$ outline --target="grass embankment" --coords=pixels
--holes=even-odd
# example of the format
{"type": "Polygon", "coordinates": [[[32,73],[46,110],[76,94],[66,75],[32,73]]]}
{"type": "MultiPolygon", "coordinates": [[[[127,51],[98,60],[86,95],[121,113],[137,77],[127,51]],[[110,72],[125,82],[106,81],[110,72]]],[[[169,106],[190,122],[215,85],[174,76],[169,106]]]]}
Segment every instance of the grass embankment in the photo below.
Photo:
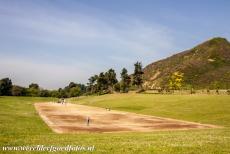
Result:
{"type": "MultiPolygon", "coordinates": [[[[92,133],[70,134],[59,134],[53,133],[45,123],[41,119],[36,112],[33,106],[34,102],[50,101],[54,99],[51,98],[40,98],[18,97],[0,97],[0,147],[10,145],[10,146],[29,145],[53,145],[57,146],[74,145],[79,145],[88,146],[95,145],[96,150],[93,152],[96,153],[153,153],[183,154],[193,153],[197,154],[202,153],[208,154],[217,153],[230,153],[230,96],[205,96],[201,95],[187,96],[165,95],[117,94],[112,95],[96,96],[83,97],[76,99],[72,99],[72,101],[82,104],[104,107],[110,107],[114,109],[146,114],[173,118],[225,126],[225,128],[220,129],[200,130],[178,131],[169,131],[146,133],[118,133],[104,134],[92,133]]],[[[1,149],[0,149],[0,154],[5,152],[1,149]]]]}

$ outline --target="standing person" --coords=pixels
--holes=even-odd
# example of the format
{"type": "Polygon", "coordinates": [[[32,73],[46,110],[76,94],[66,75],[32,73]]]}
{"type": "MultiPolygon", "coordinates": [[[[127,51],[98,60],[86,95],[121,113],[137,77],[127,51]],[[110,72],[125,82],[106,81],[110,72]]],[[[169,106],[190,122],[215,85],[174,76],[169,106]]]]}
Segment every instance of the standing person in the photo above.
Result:
{"type": "Polygon", "coordinates": [[[87,116],[87,119],[86,123],[87,121],[87,126],[89,126],[90,120],[89,116],[88,118],[87,116]]]}

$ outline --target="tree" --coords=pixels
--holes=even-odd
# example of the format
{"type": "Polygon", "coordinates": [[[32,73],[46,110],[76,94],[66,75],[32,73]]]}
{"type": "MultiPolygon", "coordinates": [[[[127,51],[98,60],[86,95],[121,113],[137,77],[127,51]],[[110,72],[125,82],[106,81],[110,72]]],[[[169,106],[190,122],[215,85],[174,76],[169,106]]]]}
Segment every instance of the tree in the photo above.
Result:
{"type": "Polygon", "coordinates": [[[12,83],[10,79],[8,78],[4,78],[0,80],[0,95],[10,96],[11,94],[12,87],[12,83]]]}
{"type": "Polygon", "coordinates": [[[171,76],[169,80],[169,85],[170,89],[177,90],[181,88],[184,80],[184,73],[182,73],[178,71],[174,72],[171,76]]]}
{"type": "MultiPolygon", "coordinates": [[[[51,90],[43,89],[39,88],[39,85],[35,83],[31,83],[28,88],[23,87],[15,85],[14,86],[9,78],[5,78],[0,80],[0,96],[3,95],[7,96],[11,95],[16,96],[24,96],[43,97],[57,97],[61,98],[72,97],[83,95],[86,91],[86,87],[84,84],[80,84],[72,82],[68,83],[70,84],[64,88],[65,89],[60,88],[57,90],[51,90]]],[[[95,78],[94,80],[96,81],[97,79],[95,78]]]]}
{"type": "Polygon", "coordinates": [[[137,87],[142,89],[143,79],[143,74],[144,74],[142,69],[142,65],[141,62],[136,62],[134,65],[135,69],[134,67],[133,81],[133,85],[137,86],[137,87]]]}
{"type": "Polygon", "coordinates": [[[88,86],[88,90],[91,94],[96,92],[97,91],[97,87],[96,82],[98,78],[98,75],[95,75],[93,76],[88,79],[89,81],[88,86]]]}
{"type": "Polygon", "coordinates": [[[76,84],[76,87],[79,87],[80,91],[80,95],[83,95],[86,91],[86,86],[83,84],[76,84]]]}
{"type": "Polygon", "coordinates": [[[27,90],[27,95],[30,96],[35,97],[39,97],[40,96],[40,92],[39,85],[35,83],[31,83],[29,86],[29,88],[27,90]]]}
{"type": "Polygon", "coordinates": [[[52,90],[51,92],[50,90],[50,95],[51,97],[55,97],[58,98],[59,97],[59,93],[58,90],[52,90]]]}
{"type": "Polygon", "coordinates": [[[26,92],[28,96],[37,97],[41,96],[40,95],[40,90],[35,88],[29,88],[25,91],[28,91],[26,92]]]}
{"type": "Polygon", "coordinates": [[[103,92],[103,91],[108,89],[108,86],[106,78],[103,72],[101,72],[98,77],[97,80],[97,89],[101,92],[99,93],[103,92]]]}
{"type": "Polygon", "coordinates": [[[39,89],[39,85],[35,83],[31,83],[29,86],[29,88],[39,89]]]}
{"type": "Polygon", "coordinates": [[[98,76],[96,75],[93,76],[88,79],[89,81],[89,85],[94,85],[97,80],[98,76]]]}
{"type": "Polygon", "coordinates": [[[80,95],[85,93],[86,92],[86,88],[84,84],[80,84],[72,82],[70,82],[69,85],[64,88],[64,90],[67,96],[70,97],[80,96],[80,95]],[[73,88],[75,88],[75,90],[78,89],[77,95],[76,92],[77,91],[73,92],[73,88]],[[73,94],[74,93],[75,93],[75,95],[73,94]]]}
{"type": "Polygon", "coordinates": [[[68,86],[69,90],[70,89],[77,86],[77,84],[73,82],[70,82],[68,86]]]}
{"type": "Polygon", "coordinates": [[[120,92],[120,83],[116,83],[114,86],[114,90],[117,92],[120,92]]]}
{"type": "Polygon", "coordinates": [[[116,78],[116,74],[114,70],[113,69],[109,69],[105,74],[105,78],[108,89],[111,94],[113,90],[113,86],[118,82],[116,78]]]}
{"type": "Polygon", "coordinates": [[[129,90],[130,85],[131,81],[131,79],[129,75],[128,76],[128,72],[127,69],[123,68],[121,74],[121,80],[120,87],[122,92],[128,92],[129,90]]]}
{"type": "Polygon", "coordinates": [[[11,92],[12,96],[25,96],[26,94],[26,88],[20,86],[14,85],[13,86],[11,92]]]}
{"type": "Polygon", "coordinates": [[[76,86],[78,87],[72,87],[69,92],[69,97],[75,97],[80,96],[81,92],[81,91],[80,87],[76,86]]]}
{"type": "Polygon", "coordinates": [[[58,91],[58,98],[67,98],[67,95],[65,90],[61,88],[59,88],[58,91]]]}
{"type": "Polygon", "coordinates": [[[51,95],[50,91],[48,90],[43,89],[41,90],[39,95],[41,96],[39,97],[50,97],[51,95]]]}

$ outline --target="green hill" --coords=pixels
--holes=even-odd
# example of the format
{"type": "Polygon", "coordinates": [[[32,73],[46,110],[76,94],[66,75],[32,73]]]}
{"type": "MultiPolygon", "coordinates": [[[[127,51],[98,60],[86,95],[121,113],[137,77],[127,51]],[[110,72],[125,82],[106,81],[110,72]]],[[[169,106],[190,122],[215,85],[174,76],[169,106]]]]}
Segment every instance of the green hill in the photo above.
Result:
{"type": "Polygon", "coordinates": [[[169,78],[173,72],[179,71],[184,73],[184,85],[188,87],[201,88],[208,88],[212,89],[221,88],[227,89],[230,88],[230,43],[224,38],[213,38],[189,50],[184,51],[162,60],[152,63],[148,65],[144,68],[144,77],[145,81],[144,85],[150,88],[167,87],[169,78]]]}

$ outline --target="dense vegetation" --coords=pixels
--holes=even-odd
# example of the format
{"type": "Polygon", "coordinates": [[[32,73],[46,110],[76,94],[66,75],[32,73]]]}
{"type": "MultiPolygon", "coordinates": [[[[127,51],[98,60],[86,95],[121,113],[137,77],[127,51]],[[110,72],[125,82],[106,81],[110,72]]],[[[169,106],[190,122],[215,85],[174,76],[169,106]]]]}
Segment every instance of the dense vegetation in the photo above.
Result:
{"type": "Polygon", "coordinates": [[[59,98],[74,97],[80,96],[86,92],[86,88],[85,85],[81,84],[73,83],[75,82],[70,82],[69,85],[64,88],[65,89],[60,88],[57,90],[49,90],[40,88],[38,84],[34,83],[31,83],[28,87],[24,87],[16,85],[13,85],[10,79],[9,78],[5,78],[0,80],[0,96],[23,96],[42,97],[55,97],[59,98]]]}
{"type": "Polygon", "coordinates": [[[123,68],[121,72],[121,80],[122,81],[118,82],[115,71],[113,69],[109,69],[106,73],[102,72],[98,75],[95,75],[89,78],[88,88],[87,92],[89,93],[87,94],[102,94],[113,93],[114,91],[118,92],[122,92],[124,93],[128,92],[130,87],[132,86],[136,89],[142,89],[143,77],[142,65],[140,62],[136,62],[134,65],[134,72],[131,78],[128,74],[128,73],[127,69],[123,68]]]}

